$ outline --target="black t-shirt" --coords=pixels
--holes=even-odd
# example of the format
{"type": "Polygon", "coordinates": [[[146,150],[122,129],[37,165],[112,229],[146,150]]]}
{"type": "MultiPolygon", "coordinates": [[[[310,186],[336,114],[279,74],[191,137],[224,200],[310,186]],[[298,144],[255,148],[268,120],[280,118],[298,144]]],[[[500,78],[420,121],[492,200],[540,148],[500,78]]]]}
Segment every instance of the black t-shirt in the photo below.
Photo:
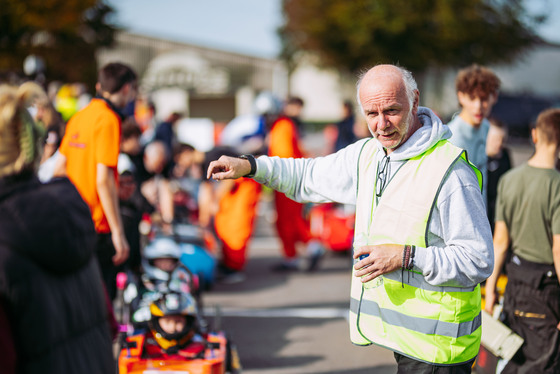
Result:
{"type": "Polygon", "coordinates": [[[501,176],[511,169],[511,163],[508,149],[504,148],[500,157],[488,157],[487,164],[487,203],[488,217],[492,228],[494,227],[495,211],[498,183],[501,176]]]}
{"type": "MultiPolygon", "coordinates": [[[[137,155],[128,155],[130,158],[135,168],[134,175],[137,185],[140,186],[149,179],[153,178],[156,174],[150,172],[146,170],[144,163],[144,158],[145,148],[142,148],[141,152],[137,155]]],[[[173,166],[172,162],[168,162],[161,173],[161,176],[166,179],[172,179],[172,174],[173,166]]]]}

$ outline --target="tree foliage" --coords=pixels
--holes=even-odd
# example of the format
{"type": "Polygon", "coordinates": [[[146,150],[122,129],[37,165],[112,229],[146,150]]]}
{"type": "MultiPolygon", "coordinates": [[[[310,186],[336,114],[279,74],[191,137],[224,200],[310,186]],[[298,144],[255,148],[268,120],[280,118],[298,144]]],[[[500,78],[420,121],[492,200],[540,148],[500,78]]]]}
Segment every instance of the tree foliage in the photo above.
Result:
{"type": "Polygon", "coordinates": [[[283,45],[282,57],[291,63],[299,51],[312,52],[318,56],[323,64],[346,72],[353,73],[378,63],[397,63],[413,71],[420,72],[431,66],[464,66],[475,62],[484,64],[510,61],[540,40],[533,28],[546,18],[541,15],[529,15],[523,5],[523,0],[283,0],[284,24],[279,31],[283,45]]]}
{"type": "Polygon", "coordinates": [[[45,62],[47,79],[52,80],[94,82],[96,74],[95,53],[96,49],[102,46],[111,46],[116,28],[107,21],[114,10],[102,0],[2,0],[0,11],[0,72],[21,72],[24,59],[31,54],[41,57],[45,62]]]}

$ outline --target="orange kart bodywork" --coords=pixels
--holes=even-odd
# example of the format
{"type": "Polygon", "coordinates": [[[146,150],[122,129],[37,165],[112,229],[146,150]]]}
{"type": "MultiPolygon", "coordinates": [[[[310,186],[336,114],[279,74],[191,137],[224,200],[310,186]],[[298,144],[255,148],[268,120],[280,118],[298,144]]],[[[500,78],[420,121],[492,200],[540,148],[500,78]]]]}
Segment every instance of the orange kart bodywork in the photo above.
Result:
{"type": "Polygon", "coordinates": [[[310,211],[310,225],[311,233],[314,238],[318,239],[329,249],[333,251],[347,251],[351,249],[353,240],[355,215],[354,213],[346,213],[340,205],[332,203],[326,203],[313,206],[310,211]]]}
{"type": "Polygon", "coordinates": [[[190,359],[176,355],[165,357],[150,358],[142,356],[145,339],[145,335],[138,335],[127,337],[127,344],[130,348],[123,348],[120,353],[118,361],[119,374],[149,374],[161,372],[165,373],[184,374],[221,374],[225,373],[226,361],[226,349],[227,341],[223,334],[210,334],[207,336],[208,346],[205,350],[202,358],[194,358],[190,359]]]}

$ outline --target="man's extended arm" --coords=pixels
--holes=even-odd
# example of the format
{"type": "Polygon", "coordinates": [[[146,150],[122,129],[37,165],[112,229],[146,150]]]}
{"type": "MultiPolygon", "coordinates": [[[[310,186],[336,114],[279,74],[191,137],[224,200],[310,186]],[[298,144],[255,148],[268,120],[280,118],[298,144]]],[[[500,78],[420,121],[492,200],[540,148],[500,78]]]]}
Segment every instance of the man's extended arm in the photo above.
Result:
{"type": "Polygon", "coordinates": [[[103,164],[97,164],[97,191],[101,205],[106,216],[111,231],[112,241],[116,251],[113,261],[115,265],[119,265],[127,259],[129,254],[129,245],[126,239],[123,225],[119,210],[117,188],[113,172],[111,168],[103,164]]]}
{"type": "MultiPolygon", "coordinates": [[[[257,169],[253,179],[273,189],[284,193],[290,198],[299,202],[326,202],[333,201],[348,204],[355,204],[357,189],[357,165],[360,152],[366,139],[353,144],[337,153],[312,159],[299,158],[295,159],[263,156],[257,159],[257,169]]],[[[239,178],[251,172],[249,161],[241,159],[222,156],[219,160],[210,163],[207,176],[218,180],[239,178]]]]}
{"type": "Polygon", "coordinates": [[[485,309],[488,313],[492,314],[494,306],[497,302],[496,285],[505,261],[510,242],[509,235],[509,231],[504,221],[497,221],[495,224],[494,238],[493,242],[495,259],[493,274],[487,279],[485,287],[485,309]]]}

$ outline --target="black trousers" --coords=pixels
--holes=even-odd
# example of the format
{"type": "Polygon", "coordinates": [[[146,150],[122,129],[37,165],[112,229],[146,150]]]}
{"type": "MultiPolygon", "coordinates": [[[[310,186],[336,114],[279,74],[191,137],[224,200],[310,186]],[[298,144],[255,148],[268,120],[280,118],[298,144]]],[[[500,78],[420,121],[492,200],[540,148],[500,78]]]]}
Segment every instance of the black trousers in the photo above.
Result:
{"type": "Polygon", "coordinates": [[[96,254],[101,273],[102,278],[111,301],[115,299],[116,295],[116,277],[117,271],[112,259],[116,252],[112,241],[110,233],[97,233],[96,254]]]}
{"type": "Polygon", "coordinates": [[[557,328],[560,317],[560,286],[553,266],[533,263],[517,258],[515,262],[511,262],[507,266],[508,281],[504,296],[504,307],[503,312],[504,322],[516,333],[524,339],[524,343],[520,349],[504,368],[502,374],[523,373],[560,373],[560,332],[557,328]]]}
{"type": "Polygon", "coordinates": [[[415,360],[397,353],[393,353],[397,362],[398,368],[397,374],[430,374],[434,373],[441,374],[470,374],[474,363],[474,359],[466,363],[458,365],[448,366],[443,366],[430,364],[415,360]]]}

